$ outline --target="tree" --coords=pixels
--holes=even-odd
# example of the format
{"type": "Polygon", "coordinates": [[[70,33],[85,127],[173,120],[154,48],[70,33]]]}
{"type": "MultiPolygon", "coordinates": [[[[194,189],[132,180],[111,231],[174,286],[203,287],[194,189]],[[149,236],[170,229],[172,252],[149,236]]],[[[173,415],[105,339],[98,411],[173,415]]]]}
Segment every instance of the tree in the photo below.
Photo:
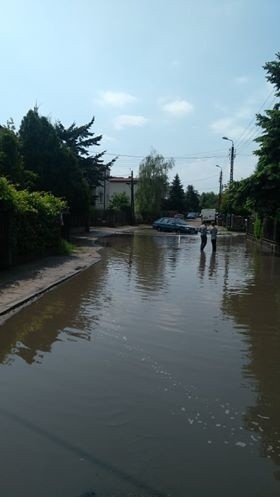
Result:
{"type": "Polygon", "coordinates": [[[23,158],[20,151],[20,146],[18,138],[16,134],[12,128],[8,127],[0,126],[0,176],[6,177],[9,181],[22,187],[27,187],[35,181],[35,176],[31,172],[24,169],[24,165],[23,158]]]}
{"type": "Polygon", "coordinates": [[[102,135],[95,136],[95,134],[91,129],[95,119],[94,116],[89,123],[78,127],[75,122],[66,129],[60,121],[56,123],[55,128],[60,141],[71,151],[78,161],[80,169],[91,190],[97,187],[103,180],[105,175],[116,160],[116,158],[105,164],[103,158],[105,151],[93,155],[91,152],[92,147],[99,146],[102,139],[102,135]]]}
{"type": "Polygon", "coordinates": [[[111,199],[110,201],[109,208],[110,209],[116,211],[123,211],[129,208],[130,206],[130,201],[126,193],[124,192],[120,192],[122,193],[115,193],[111,199]]]}
{"type": "MultiPolygon", "coordinates": [[[[257,114],[257,124],[263,129],[263,134],[255,140],[261,146],[255,153],[259,158],[256,170],[252,176],[248,189],[248,193],[251,205],[260,216],[261,218],[265,216],[280,216],[280,203],[279,199],[280,183],[280,104],[276,103],[272,109],[266,110],[265,115],[257,114]]],[[[265,64],[264,67],[267,73],[267,78],[275,87],[275,92],[276,96],[280,97],[280,53],[276,53],[276,60],[265,64]]]]}
{"type": "Polygon", "coordinates": [[[163,156],[154,151],[152,151],[141,163],[139,167],[139,171],[138,186],[136,194],[136,209],[142,216],[144,220],[149,221],[160,215],[162,204],[168,193],[168,171],[173,167],[174,163],[173,159],[166,160],[163,156]]]}
{"type": "Polygon", "coordinates": [[[184,190],[182,185],[178,174],[176,174],[174,178],[171,186],[169,192],[169,197],[167,203],[167,205],[169,209],[177,211],[181,213],[184,211],[185,203],[185,197],[184,190]]]}
{"type": "Polygon", "coordinates": [[[229,184],[223,193],[221,207],[221,211],[225,213],[232,213],[243,216],[248,215],[252,209],[249,198],[249,191],[251,187],[251,177],[250,177],[240,181],[235,181],[229,184]]]}
{"type": "Polygon", "coordinates": [[[39,115],[38,108],[34,109],[29,111],[22,121],[19,130],[19,137],[25,165],[36,174],[36,181],[33,189],[49,191],[56,195],[67,199],[71,212],[78,215],[88,215],[90,207],[90,200],[92,196],[92,191],[103,179],[105,172],[116,159],[104,164],[103,159],[104,152],[94,155],[90,153],[89,148],[100,144],[101,135],[95,136],[90,129],[94,121],[94,117],[88,124],[79,127],[74,123],[67,129],[59,122],[53,126],[49,119],[39,115]]]}
{"type": "Polygon", "coordinates": [[[196,189],[195,191],[193,185],[188,185],[187,188],[185,196],[186,210],[188,212],[199,212],[199,195],[196,189]]]}
{"type": "Polygon", "coordinates": [[[54,177],[56,177],[60,161],[60,143],[58,137],[54,128],[50,121],[45,117],[39,115],[37,106],[33,110],[29,110],[27,114],[23,118],[19,130],[19,137],[21,148],[21,152],[24,159],[25,167],[36,174],[36,181],[34,185],[35,190],[53,191],[55,186],[54,177]]]}
{"type": "Polygon", "coordinates": [[[218,195],[213,192],[202,192],[200,196],[200,209],[207,208],[205,209],[210,208],[210,209],[217,208],[218,199],[218,195]]]}

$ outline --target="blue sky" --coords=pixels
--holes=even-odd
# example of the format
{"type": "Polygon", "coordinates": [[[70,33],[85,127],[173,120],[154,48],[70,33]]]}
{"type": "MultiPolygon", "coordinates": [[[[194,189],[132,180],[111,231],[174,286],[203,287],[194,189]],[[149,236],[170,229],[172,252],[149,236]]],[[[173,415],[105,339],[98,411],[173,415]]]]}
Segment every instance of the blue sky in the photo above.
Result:
{"type": "Polygon", "coordinates": [[[221,139],[225,135],[234,140],[237,152],[235,161],[234,180],[248,176],[254,169],[256,161],[251,151],[257,146],[251,140],[260,132],[254,126],[254,116],[257,111],[270,107],[274,102],[273,88],[267,83],[262,65],[267,61],[275,59],[275,53],[280,50],[279,35],[280,4],[278,0],[151,0],[11,0],[1,4],[1,80],[1,124],[12,116],[17,126],[28,110],[38,104],[40,113],[69,126],[72,122],[83,124],[95,116],[95,132],[103,134],[102,147],[109,154],[120,155],[112,170],[112,175],[127,176],[132,168],[136,176],[140,160],[153,148],[166,157],[175,157],[175,165],[170,174],[171,179],[178,173],[184,186],[191,184],[200,191],[218,191],[219,164],[223,169],[225,184],[229,179],[229,143],[221,139]]]}

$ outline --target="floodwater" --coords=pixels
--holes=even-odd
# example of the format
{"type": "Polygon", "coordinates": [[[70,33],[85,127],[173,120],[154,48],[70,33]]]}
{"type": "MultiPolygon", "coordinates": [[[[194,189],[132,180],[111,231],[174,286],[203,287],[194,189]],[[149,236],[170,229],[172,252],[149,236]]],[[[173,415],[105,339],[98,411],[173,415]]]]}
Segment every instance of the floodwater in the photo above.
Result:
{"type": "Polygon", "coordinates": [[[240,237],[220,238],[217,253],[213,256],[208,242],[205,253],[199,253],[199,237],[166,235],[110,239],[102,251],[102,261],[19,312],[0,326],[0,495],[4,497],[237,497],[275,497],[280,495],[280,259],[263,253],[240,237]]]}

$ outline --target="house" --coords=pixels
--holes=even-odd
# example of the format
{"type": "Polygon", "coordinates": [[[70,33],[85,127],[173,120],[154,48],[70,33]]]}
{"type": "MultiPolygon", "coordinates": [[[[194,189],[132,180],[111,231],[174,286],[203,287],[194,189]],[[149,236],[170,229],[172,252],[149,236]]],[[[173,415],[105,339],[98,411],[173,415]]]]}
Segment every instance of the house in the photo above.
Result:
{"type": "MultiPolygon", "coordinates": [[[[131,177],[118,177],[110,176],[104,180],[103,184],[96,188],[95,197],[95,206],[96,210],[105,211],[109,207],[110,201],[115,194],[122,193],[126,194],[131,203],[132,181],[131,177]]],[[[134,191],[134,195],[137,190],[138,179],[134,177],[133,181],[134,191]]]]}

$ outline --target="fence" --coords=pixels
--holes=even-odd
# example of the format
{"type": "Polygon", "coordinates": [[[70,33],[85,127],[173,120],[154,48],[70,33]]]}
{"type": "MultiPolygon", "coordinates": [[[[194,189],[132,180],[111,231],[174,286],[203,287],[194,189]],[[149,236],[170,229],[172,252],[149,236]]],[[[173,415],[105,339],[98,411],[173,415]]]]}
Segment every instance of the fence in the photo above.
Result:
{"type": "Polygon", "coordinates": [[[12,250],[11,235],[12,225],[11,227],[12,222],[10,214],[6,211],[1,211],[0,214],[0,269],[4,269],[10,267],[12,264],[12,250]]]}
{"type": "Polygon", "coordinates": [[[257,221],[255,217],[249,217],[247,223],[247,229],[246,231],[248,235],[261,240],[267,242],[278,245],[280,245],[280,220],[270,217],[266,217],[264,218],[259,230],[255,229],[256,222],[260,223],[260,221],[257,221]],[[259,231],[259,233],[256,232],[259,231]]]}
{"type": "Polygon", "coordinates": [[[217,219],[217,223],[219,226],[223,226],[227,228],[227,229],[231,231],[246,232],[247,220],[245,217],[232,214],[227,214],[225,215],[219,215],[217,219]]]}

